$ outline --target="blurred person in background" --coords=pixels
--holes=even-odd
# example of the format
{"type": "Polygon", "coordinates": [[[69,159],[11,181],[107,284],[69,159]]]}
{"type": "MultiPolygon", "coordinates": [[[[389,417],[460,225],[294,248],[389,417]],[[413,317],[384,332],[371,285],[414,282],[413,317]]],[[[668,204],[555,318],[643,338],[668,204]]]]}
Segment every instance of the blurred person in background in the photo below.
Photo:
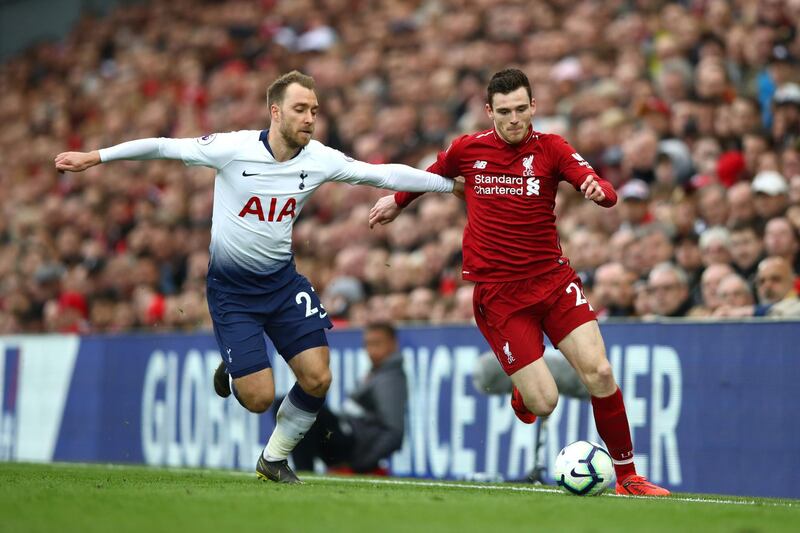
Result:
{"type": "Polygon", "coordinates": [[[735,272],[732,266],[726,263],[715,263],[706,267],[703,272],[700,279],[700,286],[701,300],[687,312],[687,316],[696,317],[707,317],[712,316],[720,305],[719,299],[717,295],[720,281],[725,277],[735,272]]]}
{"type": "Polygon", "coordinates": [[[394,327],[385,322],[366,324],[363,335],[364,348],[372,366],[364,379],[348,396],[343,403],[341,412],[336,413],[324,406],[320,410],[316,420],[291,454],[295,467],[299,470],[310,471],[314,470],[314,460],[320,458],[328,467],[335,467],[340,471],[347,469],[357,473],[380,473],[381,463],[402,447],[408,394],[406,376],[403,369],[403,358],[400,352],[394,327]]]}
{"type": "Polygon", "coordinates": [[[410,292],[408,305],[407,316],[409,321],[425,323],[430,319],[430,315],[436,299],[436,293],[429,288],[423,287],[418,287],[410,292]]]}
{"type": "Polygon", "coordinates": [[[774,144],[779,147],[792,145],[800,139],[800,85],[789,82],[778,87],[773,96],[773,115],[771,131],[770,131],[774,144]]]}
{"type": "Polygon", "coordinates": [[[650,312],[654,315],[662,317],[685,317],[691,308],[691,301],[689,297],[689,289],[687,276],[681,268],[669,262],[663,262],[653,267],[648,277],[647,288],[650,295],[650,312]]]}
{"type": "Polygon", "coordinates": [[[216,394],[227,398],[232,392],[241,405],[255,414],[267,411],[274,399],[274,380],[264,338],[266,333],[298,378],[278,412],[276,426],[256,464],[258,478],[284,483],[301,483],[288,464],[287,457],[313,423],[323,403],[331,381],[328,344],[324,330],[333,326],[310,282],[296,271],[291,249],[292,227],[308,196],[326,181],[343,181],[354,184],[365,183],[386,188],[446,192],[454,191],[454,181],[402,165],[375,165],[357,161],[312,139],[319,107],[313,78],[293,70],[271,83],[266,95],[271,122],[270,128],[207,135],[194,139],[146,138],[90,152],[62,152],[54,158],[58,171],[80,172],[105,162],[120,160],[177,159],[188,165],[202,165],[217,169],[207,294],[215,334],[223,359],[214,376],[216,394]]]}
{"type": "Polygon", "coordinates": [[[632,179],[626,183],[620,188],[619,195],[621,202],[617,208],[620,212],[621,226],[633,228],[652,222],[653,216],[650,210],[650,188],[644,181],[637,179],[632,179]]]}
{"type": "Polygon", "coordinates": [[[664,225],[656,222],[643,227],[639,231],[639,240],[641,244],[644,266],[648,271],[657,264],[673,260],[674,250],[670,233],[670,229],[664,225]]]}
{"type": "Polygon", "coordinates": [[[745,278],[751,284],[754,280],[755,274],[758,264],[764,255],[764,247],[763,240],[755,224],[741,223],[730,226],[730,252],[732,265],[738,274],[745,278]]]}
{"type": "Polygon", "coordinates": [[[467,284],[458,288],[454,294],[452,307],[447,316],[448,321],[458,323],[468,322],[472,323],[474,319],[473,310],[473,294],[474,288],[472,284],[467,284]]]}
{"type": "Polygon", "coordinates": [[[767,256],[773,256],[782,257],[791,266],[796,274],[800,269],[800,239],[798,239],[798,232],[789,219],[785,217],[776,217],[767,222],[764,233],[764,248],[767,256]]]}
{"type": "Polygon", "coordinates": [[[693,231],[682,235],[677,235],[674,239],[674,260],[675,264],[683,269],[687,275],[691,299],[694,304],[702,303],[701,286],[701,278],[704,268],[702,260],[702,255],[699,245],[699,237],[693,231]]]}
{"type": "Polygon", "coordinates": [[[635,274],[624,267],[621,263],[612,262],[600,265],[595,272],[591,302],[599,318],[610,318],[635,316],[634,301],[635,294],[634,285],[637,279],[635,274]]]}
{"type": "Polygon", "coordinates": [[[756,286],[759,304],[753,312],[754,316],[785,317],[800,317],[800,299],[795,288],[796,274],[787,260],[781,257],[767,257],[759,263],[756,279],[756,286]]]}
{"type": "Polygon", "coordinates": [[[714,316],[726,317],[729,309],[751,306],[755,303],[753,293],[746,279],[738,274],[729,274],[721,279],[717,288],[716,296],[719,304],[718,308],[714,312],[714,316]]]}
{"type": "Polygon", "coordinates": [[[779,173],[773,170],[765,170],[758,173],[754,178],[751,187],[754,197],[754,207],[757,215],[763,224],[775,217],[781,216],[784,214],[789,202],[789,189],[788,184],[783,176],[779,173]]]}
{"type": "MultiPolygon", "coordinates": [[[[473,303],[474,319],[513,384],[511,405],[518,419],[532,424],[538,416],[548,416],[556,406],[558,395],[556,384],[544,361],[543,333],[564,355],[589,390],[597,429],[613,457],[619,494],[662,496],[670,493],[636,473],[630,431],[622,395],[610,367],[594,311],[584,296],[580,279],[562,254],[556,229],[554,207],[559,182],[564,181],[598,205],[611,208],[616,202],[616,193],[610,183],[597,176],[589,163],[560,136],[536,132],[531,125],[537,106],[528,77],[519,69],[505,69],[494,74],[488,84],[485,111],[492,122],[493,128],[457,138],[428,169],[446,176],[464,176],[468,223],[464,233],[462,277],[475,283],[473,303]]],[[[370,213],[370,225],[390,223],[418,194],[399,193],[379,199],[370,213]]]]}
{"type": "Polygon", "coordinates": [[[731,186],[727,192],[727,197],[729,208],[729,215],[727,224],[731,226],[738,224],[747,224],[755,222],[757,218],[757,214],[755,209],[754,196],[749,182],[740,182],[731,186]]]}
{"type": "Polygon", "coordinates": [[[729,214],[729,208],[727,198],[727,191],[721,184],[712,183],[701,188],[697,193],[698,197],[697,201],[699,214],[706,228],[716,226],[724,226],[728,220],[729,214]]]}
{"type": "Polygon", "coordinates": [[[734,317],[800,318],[800,299],[795,288],[796,276],[788,262],[784,259],[776,256],[763,259],[759,264],[756,277],[756,291],[758,299],[757,305],[747,304],[737,307],[727,307],[719,309],[719,316],[734,317]]]}
{"type": "Polygon", "coordinates": [[[591,284],[594,277],[596,268],[607,260],[608,249],[607,244],[607,237],[605,233],[596,229],[580,227],[570,233],[568,239],[564,245],[565,253],[570,259],[570,263],[584,283],[591,284]]]}
{"type": "Polygon", "coordinates": [[[714,226],[705,230],[700,234],[699,245],[703,264],[706,266],[717,263],[730,263],[731,259],[730,246],[730,233],[725,227],[719,226],[714,226]]]}

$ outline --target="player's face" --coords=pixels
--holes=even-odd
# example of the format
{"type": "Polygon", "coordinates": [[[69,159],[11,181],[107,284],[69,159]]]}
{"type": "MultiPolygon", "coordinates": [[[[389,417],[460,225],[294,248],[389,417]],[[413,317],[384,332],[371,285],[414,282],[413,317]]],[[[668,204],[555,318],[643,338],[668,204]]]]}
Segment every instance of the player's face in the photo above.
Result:
{"type": "Polygon", "coordinates": [[[487,114],[492,119],[496,131],[508,144],[516,144],[522,141],[526,136],[535,112],[535,99],[529,99],[527,91],[523,86],[507,94],[497,93],[493,95],[491,104],[486,105],[487,114]]]}
{"type": "Polygon", "coordinates": [[[372,330],[366,329],[364,335],[364,344],[367,354],[374,365],[378,365],[394,353],[397,349],[397,342],[387,332],[377,329],[372,330]]]}
{"type": "Polygon", "coordinates": [[[280,105],[272,105],[272,120],[278,127],[282,138],[290,148],[300,148],[307,145],[313,136],[319,104],[315,92],[298,84],[294,83],[286,88],[283,101],[280,105]]]}

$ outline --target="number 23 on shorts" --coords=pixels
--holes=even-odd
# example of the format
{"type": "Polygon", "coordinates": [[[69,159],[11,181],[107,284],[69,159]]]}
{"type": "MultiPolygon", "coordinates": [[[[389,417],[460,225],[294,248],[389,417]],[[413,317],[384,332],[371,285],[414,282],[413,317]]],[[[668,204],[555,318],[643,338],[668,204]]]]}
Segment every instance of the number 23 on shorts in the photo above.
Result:
{"type": "Polygon", "coordinates": [[[305,317],[307,318],[318,313],[320,318],[325,318],[328,314],[320,302],[319,309],[313,305],[311,296],[308,292],[302,291],[296,294],[295,300],[298,305],[302,305],[305,304],[305,317]]]}

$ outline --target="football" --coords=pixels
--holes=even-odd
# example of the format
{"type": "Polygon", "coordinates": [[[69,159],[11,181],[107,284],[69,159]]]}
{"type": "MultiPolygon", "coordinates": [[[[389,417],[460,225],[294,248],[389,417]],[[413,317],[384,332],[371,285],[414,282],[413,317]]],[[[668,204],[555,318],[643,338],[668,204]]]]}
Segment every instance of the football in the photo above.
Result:
{"type": "Polygon", "coordinates": [[[614,470],[611,456],[601,445],[587,441],[576,441],[563,448],[556,458],[554,469],[554,477],[558,485],[564,489],[569,494],[581,496],[592,496],[601,494],[611,483],[614,477],[614,470]]]}

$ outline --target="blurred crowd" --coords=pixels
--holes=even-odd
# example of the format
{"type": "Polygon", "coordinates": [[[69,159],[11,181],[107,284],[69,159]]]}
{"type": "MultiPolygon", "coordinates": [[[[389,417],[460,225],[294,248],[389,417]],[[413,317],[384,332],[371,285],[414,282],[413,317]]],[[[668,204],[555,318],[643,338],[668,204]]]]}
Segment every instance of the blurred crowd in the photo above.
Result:
{"type": "MultiPolygon", "coordinates": [[[[534,129],[561,134],[619,191],[620,201],[611,211],[599,208],[565,186],[556,204],[562,245],[585,283],[587,296],[601,317],[708,317],[797,316],[798,233],[800,213],[800,0],[593,0],[282,0],[211,2],[176,0],[123,6],[102,19],[86,15],[63,41],[36,46],[0,66],[0,180],[4,193],[0,202],[0,333],[53,331],[108,332],[142,329],[207,329],[210,323],[204,297],[214,172],[161,161],[114,163],[77,174],[57,174],[52,157],[64,150],[90,150],[145,136],[194,137],[208,132],[267,128],[266,88],[279,74],[295,68],[315,77],[322,109],[315,138],[364,161],[405,163],[424,168],[454,136],[491,126],[484,112],[486,81],[496,70],[517,65],[530,75],[537,104],[534,129]]],[[[312,198],[295,226],[295,253],[299,271],[311,280],[337,323],[359,325],[378,320],[442,323],[472,320],[471,287],[460,279],[460,241],[465,218],[462,202],[449,195],[423,195],[391,225],[368,229],[367,210],[386,191],[329,183],[312,198]]]]}

